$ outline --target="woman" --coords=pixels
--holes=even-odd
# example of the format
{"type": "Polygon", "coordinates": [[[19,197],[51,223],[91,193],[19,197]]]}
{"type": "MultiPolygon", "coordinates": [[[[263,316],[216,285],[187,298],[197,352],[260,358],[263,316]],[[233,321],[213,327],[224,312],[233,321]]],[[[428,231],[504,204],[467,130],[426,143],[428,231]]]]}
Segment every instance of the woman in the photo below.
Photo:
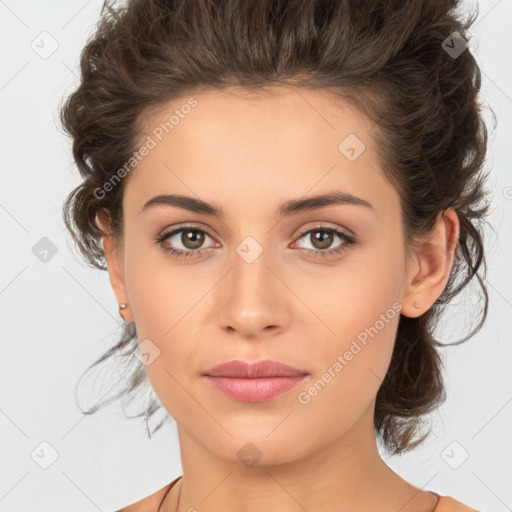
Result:
{"type": "MultiPolygon", "coordinates": [[[[107,6],[81,57],[82,82],[62,108],[62,122],[73,139],[74,157],[84,180],[69,196],[64,209],[65,223],[88,262],[107,271],[126,326],[120,342],[99,361],[124,351],[135,355],[129,394],[147,379],[162,405],[178,426],[183,475],[156,493],[121,510],[133,512],[305,510],[435,512],[475,510],[453,498],[415,487],[393,472],[378,455],[377,440],[393,455],[412,449],[427,437],[420,429],[422,416],[436,409],[445,398],[438,341],[431,335],[445,305],[476,277],[486,296],[480,328],[487,312],[487,293],[477,270],[485,263],[482,234],[476,223],[486,217],[484,164],[487,134],[477,101],[481,73],[465,42],[469,25],[454,14],[458,1],[346,0],[189,0],[185,1],[131,0],[123,10],[107,6]]],[[[147,412],[152,415],[158,408],[153,401],[147,412]]]]}

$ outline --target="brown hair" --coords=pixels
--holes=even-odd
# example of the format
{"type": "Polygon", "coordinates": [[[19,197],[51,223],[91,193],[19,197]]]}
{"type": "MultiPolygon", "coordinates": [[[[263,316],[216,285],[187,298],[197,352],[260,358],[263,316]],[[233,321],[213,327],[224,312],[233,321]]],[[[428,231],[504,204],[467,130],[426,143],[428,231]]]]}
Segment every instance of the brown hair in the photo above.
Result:
{"type": "MultiPolygon", "coordinates": [[[[485,297],[481,320],[470,334],[452,345],[464,342],[481,329],[487,314],[488,296],[480,268],[486,273],[482,227],[488,208],[483,169],[487,145],[487,132],[478,98],[481,74],[470,48],[461,47],[477,15],[460,20],[458,0],[179,0],[130,0],[119,9],[104,3],[96,30],[81,54],[81,83],[60,108],[61,122],[73,141],[73,156],[84,181],[70,193],[63,207],[64,221],[82,255],[91,266],[106,270],[96,215],[106,211],[116,240],[122,243],[123,224],[122,199],[126,178],[108,194],[94,194],[131,158],[141,136],[141,119],[173,99],[204,89],[235,85],[258,90],[267,85],[283,84],[328,90],[350,101],[376,124],[372,133],[381,158],[383,171],[400,194],[407,251],[419,237],[431,233],[437,214],[453,206],[460,220],[460,238],[454,264],[445,290],[429,310],[416,319],[401,315],[391,364],[376,397],[375,428],[389,453],[398,454],[419,445],[428,435],[417,438],[421,416],[433,411],[446,399],[438,347],[445,347],[432,333],[446,305],[475,277],[485,297]],[[464,49],[458,56],[449,51],[454,49],[464,49]]],[[[131,357],[139,347],[134,323],[125,324],[120,340],[90,367],[119,354],[131,357]]],[[[125,388],[109,401],[127,395],[148,382],[142,364],[133,364],[125,388]]],[[[154,394],[144,414],[146,419],[162,406],[154,394]]],[[[85,412],[92,413],[107,402],[101,402],[85,412]]]]}

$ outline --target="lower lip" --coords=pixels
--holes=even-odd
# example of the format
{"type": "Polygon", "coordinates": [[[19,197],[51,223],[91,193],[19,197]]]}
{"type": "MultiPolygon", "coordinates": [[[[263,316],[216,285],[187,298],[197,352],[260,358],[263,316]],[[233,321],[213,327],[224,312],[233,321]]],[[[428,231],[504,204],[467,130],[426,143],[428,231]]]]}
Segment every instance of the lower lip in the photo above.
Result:
{"type": "Polygon", "coordinates": [[[280,377],[258,378],[241,378],[219,377],[205,376],[208,381],[218,390],[225,395],[233,399],[246,402],[265,402],[294,388],[309,375],[295,377],[280,377]]]}

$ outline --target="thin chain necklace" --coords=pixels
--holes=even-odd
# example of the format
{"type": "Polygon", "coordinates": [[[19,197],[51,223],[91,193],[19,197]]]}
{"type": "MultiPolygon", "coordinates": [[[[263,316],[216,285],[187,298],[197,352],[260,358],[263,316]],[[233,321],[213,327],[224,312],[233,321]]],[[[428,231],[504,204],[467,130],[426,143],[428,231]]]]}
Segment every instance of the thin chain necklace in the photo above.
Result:
{"type": "Polygon", "coordinates": [[[180,487],[178,496],[178,500],[177,505],[175,511],[176,512],[178,512],[179,508],[181,494],[182,484],[182,478],[180,482],[180,487]]]}
{"type": "MultiPolygon", "coordinates": [[[[178,512],[180,502],[182,483],[182,478],[181,476],[180,482],[180,486],[179,490],[177,506],[176,507],[175,512],[178,512]]],[[[172,486],[167,492],[163,498],[161,502],[157,511],[158,512],[160,512],[163,504],[165,500],[169,494],[172,488],[172,486]]]]}

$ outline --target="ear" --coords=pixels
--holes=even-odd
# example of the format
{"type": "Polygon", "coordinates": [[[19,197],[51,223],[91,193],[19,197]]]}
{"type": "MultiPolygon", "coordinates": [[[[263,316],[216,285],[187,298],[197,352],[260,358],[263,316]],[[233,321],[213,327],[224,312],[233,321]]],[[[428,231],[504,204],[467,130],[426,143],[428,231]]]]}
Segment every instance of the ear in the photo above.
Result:
{"type": "Polygon", "coordinates": [[[116,242],[111,230],[109,217],[105,212],[101,212],[96,215],[96,223],[101,230],[108,235],[102,236],[102,246],[109,274],[109,279],[118,304],[123,303],[127,304],[127,308],[119,311],[121,316],[126,322],[133,322],[133,317],[129,305],[128,296],[125,284],[124,275],[123,255],[122,251],[116,242]]]}
{"type": "Polygon", "coordinates": [[[412,260],[408,265],[406,282],[402,302],[402,315],[409,317],[418,317],[428,310],[442,293],[448,281],[453,262],[458,246],[460,228],[458,216],[453,208],[449,208],[444,213],[440,212],[437,217],[433,232],[428,238],[420,243],[420,248],[415,250],[412,260]]]}

